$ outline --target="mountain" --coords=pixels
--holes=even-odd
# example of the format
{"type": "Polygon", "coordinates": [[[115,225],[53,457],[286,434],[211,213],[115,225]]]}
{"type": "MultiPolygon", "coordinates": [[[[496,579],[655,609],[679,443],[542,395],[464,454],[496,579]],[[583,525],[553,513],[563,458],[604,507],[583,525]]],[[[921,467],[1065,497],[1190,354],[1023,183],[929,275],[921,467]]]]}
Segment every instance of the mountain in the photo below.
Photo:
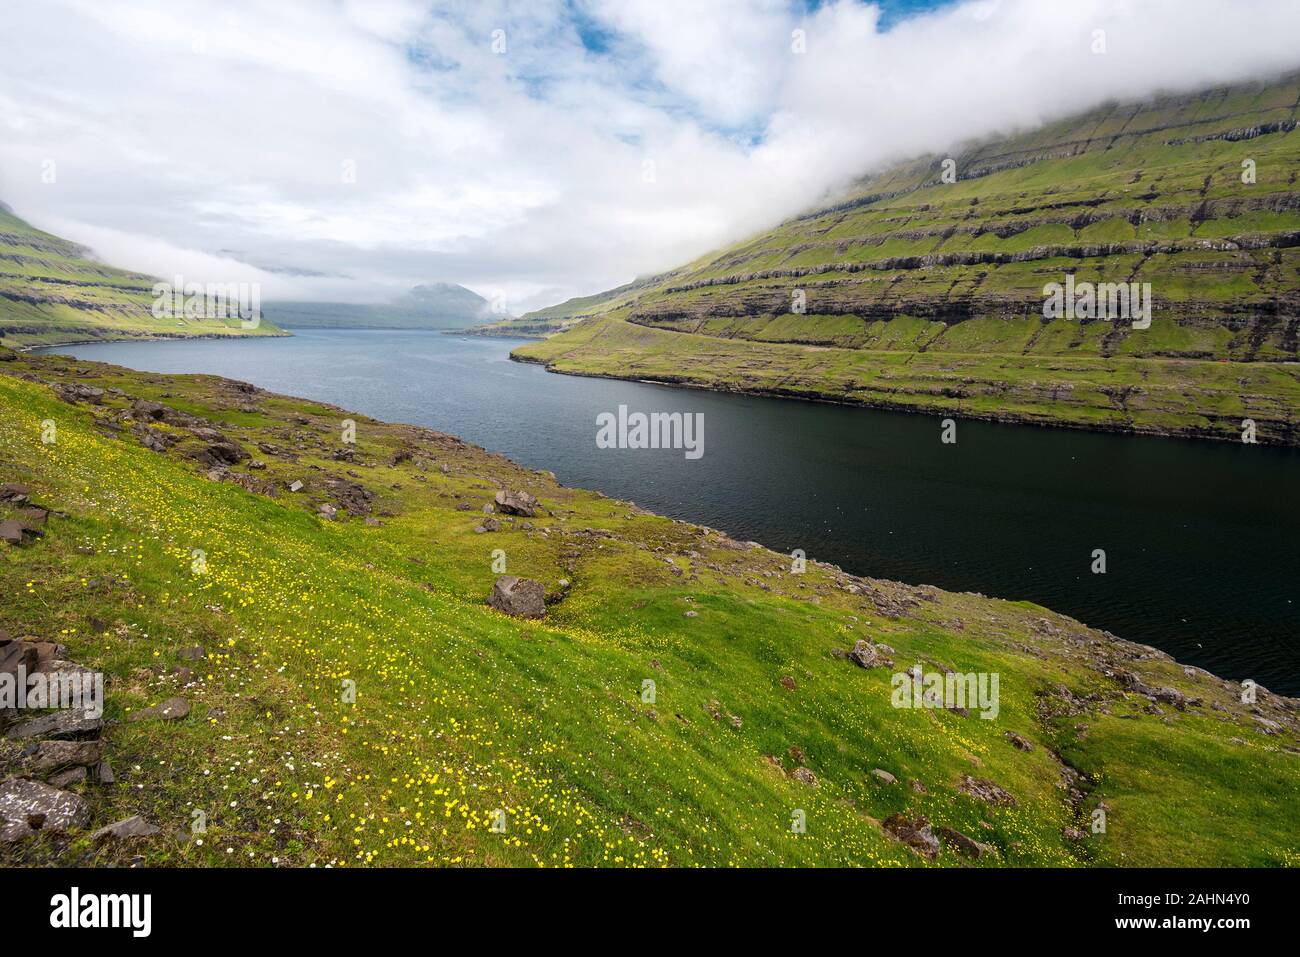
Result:
{"type": "Polygon", "coordinates": [[[584,320],[597,315],[619,303],[633,290],[654,283],[658,277],[627,284],[606,292],[584,297],[575,298],[554,306],[532,311],[521,317],[512,317],[474,328],[470,332],[474,335],[500,337],[545,338],[573,327],[584,320]]]}
{"type": "Polygon", "coordinates": [[[494,313],[488,300],[460,285],[439,282],[415,286],[403,295],[383,304],[360,305],[322,302],[267,302],[263,312],[278,325],[288,328],[367,328],[457,330],[489,322],[500,317],[494,313]]]}
{"type": "Polygon", "coordinates": [[[87,248],[39,230],[17,217],[8,206],[0,203],[0,344],[18,347],[57,343],[136,338],[181,338],[207,336],[280,335],[273,325],[264,321],[255,329],[243,329],[238,318],[157,318],[153,315],[155,278],[98,263],[87,248]]]}
{"type": "Polygon", "coordinates": [[[979,418],[1239,439],[1245,418],[1255,420],[1259,442],[1300,444],[1300,187],[1300,132],[1296,128],[1300,73],[1277,80],[1104,107],[1027,133],[970,144],[948,156],[924,156],[867,177],[834,201],[666,274],[523,316],[512,325],[558,336],[519,348],[514,355],[561,372],[627,377],[718,389],[787,395],[979,418]],[[1103,296],[1149,293],[1150,326],[1137,315],[1083,318],[1044,311],[1053,285],[1114,284],[1103,296]]]}
{"type": "Polygon", "coordinates": [[[45,792],[21,779],[55,780],[62,812],[81,810],[64,835],[0,814],[0,865],[385,866],[1280,866],[1300,864],[1294,805],[1300,784],[1300,701],[1236,684],[1034,605],[854,576],[573,487],[438,431],[395,424],[212,376],[150,374],[59,356],[20,356],[0,348],[0,671],[28,656],[104,674],[103,723],[66,710],[37,718],[0,708],[0,788],[45,792]],[[537,583],[531,619],[488,606],[505,573],[537,583]],[[907,669],[943,683],[974,680],[985,696],[918,703],[907,669]],[[94,829],[137,814],[162,829],[149,838],[94,842],[94,829]],[[87,755],[38,738],[62,728],[87,755]],[[36,442],[45,422],[57,422],[58,442],[36,442]],[[355,422],[355,444],[340,441],[340,422],[355,422]],[[197,841],[190,825],[201,810],[207,832],[197,841]]]}

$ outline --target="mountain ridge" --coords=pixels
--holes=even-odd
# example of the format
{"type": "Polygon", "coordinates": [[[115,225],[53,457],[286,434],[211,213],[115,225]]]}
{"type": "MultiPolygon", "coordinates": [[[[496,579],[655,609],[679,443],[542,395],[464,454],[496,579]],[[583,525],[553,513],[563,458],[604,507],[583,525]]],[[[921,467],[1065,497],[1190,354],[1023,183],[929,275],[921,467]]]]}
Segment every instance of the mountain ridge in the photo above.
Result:
{"type": "Polygon", "coordinates": [[[461,285],[441,281],[417,285],[384,304],[353,304],[330,302],[268,301],[263,312],[278,325],[287,328],[347,328],[418,329],[457,331],[493,320],[494,316],[490,301],[461,285]]]}
{"type": "Polygon", "coordinates": [[[983,417],[1229,439],[1251,417],[1269,442],[1300,443],[1295,414],[1300,382],[1291,370],[1300,358],[1300,133],[1296,128],[1300,73],[1282,79],[1106,106],[1023,133],[965,145],[950,157],[920,156],[864,178],[835,200],[654,278],[530,313],[498,328],[525,327],[534,335],[557,337],[515,350],[517,358],[543,362],[555,371],[630,377],[725,389],[745,382],[752,391],[983,417]],[[1049,321],[1043,313],[1046,286],[1069,275],[1091,283],[1150,283],[1155,322],[1140,332],[1128,320],[1049,321]],[[1232,362],[1248,381],[1234,403],[1219,374],[1194,364],[1232,362]],[[1051,367],[1061,360],[1091,364],[1087,377],[1051,367]],[[924,366],[915,382],[899,364],[924,366]],[[807,347],[833,352],[811,361],[807,347]],[[994,399],[1001,395],[1008,407],[1000,417],[994,399]]]}
{"type": "Polygon", "coordinates": [[[262,322],[253,328],[243,328],[238,318],[159,318],[154,315],[156,277],[104,265],[87,247],[33,227],[0,202],[0,344],[20,348],[87,342],[142,338],[192,338],[283,335],[272,323],[262,322]]]}

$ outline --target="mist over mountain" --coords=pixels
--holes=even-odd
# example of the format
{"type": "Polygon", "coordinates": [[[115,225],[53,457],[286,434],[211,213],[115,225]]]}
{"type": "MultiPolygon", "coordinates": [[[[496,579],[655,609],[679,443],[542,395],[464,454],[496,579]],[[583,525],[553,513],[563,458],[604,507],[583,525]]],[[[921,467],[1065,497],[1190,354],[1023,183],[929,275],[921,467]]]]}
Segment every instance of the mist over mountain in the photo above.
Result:
{"type": "Polygon", "coordinates": [[[269,302],[262,307],[265,317],[280,326],[288,328],[360,328],[452,330],[478,325],[504,317],[494,312],[488,300],[461,285],[443,282],[434,282],[416,286],[388,302],[379,304],[358,304],[327,302],[269,302]]]}

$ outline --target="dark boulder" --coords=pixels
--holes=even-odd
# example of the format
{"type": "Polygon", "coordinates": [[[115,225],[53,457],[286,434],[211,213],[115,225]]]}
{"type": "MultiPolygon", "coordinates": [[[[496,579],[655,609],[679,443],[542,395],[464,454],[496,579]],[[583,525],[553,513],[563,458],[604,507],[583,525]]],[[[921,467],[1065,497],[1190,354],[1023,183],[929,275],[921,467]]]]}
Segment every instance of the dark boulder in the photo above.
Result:
{"type": "Polygon", "coordinates": [[[539,503],[535,497],[525,491],[515,491],[501,490],[496,493],[494,500],[497,510],[509,514],[527,517],[536,516],[539,503]]]}
{"type": "Polygon", "coordinates": [[[906,845],[918,854],[927,859],[934,859],[940,852],[940,843],[934,834],[930,823],[925,817],[909,818],[901,813],[896,813],[882,822],[882,826],[887,834],[906,845]]]}
{"type": "Polygon", "coordinates": [[[533,580],[506,575],[496,578],[489,601],[491,607],[503,613],[518,617],[540,618],[545,616],[544,588],[541,583],[533,580]]]}

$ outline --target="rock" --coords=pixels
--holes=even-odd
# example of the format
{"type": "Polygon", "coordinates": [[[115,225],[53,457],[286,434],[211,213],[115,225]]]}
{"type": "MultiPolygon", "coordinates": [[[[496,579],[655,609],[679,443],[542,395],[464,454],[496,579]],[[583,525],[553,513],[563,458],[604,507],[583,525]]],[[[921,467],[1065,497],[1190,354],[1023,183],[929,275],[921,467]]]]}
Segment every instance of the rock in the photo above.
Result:
{"type": "Polygon", "coordinates": [[[128,720],[137,721],[155,718],[165,720],[182,720],[190,713],[191,707],[186,698],[174,697],[166,700],[157,705],[130,714],[128,720]]]}
{"type": "Polygon", "coordinates": [[[300,480],[296,480],[288,486],[289,492],[299,492],[305,487],[304,483],[300,480]]]}
{"type": "Polygon", "coordinates": [[[501,526],[499,521],[494,518],[489,518],[484,520],[481,524],[474,529],[474,533],[480,533],[496,532],[500,531],[501,526]]]}
{"type": "Polygon", "coordinates": [[[540,618],[545,616],[544,586],[538,581],[506,575],[497,577],[488,603],[491,607],[503,613],[518,617],[540,618]]]}
{"type": "Polygon", "coordinates": [[[31,759],[33,769],[39,771],[50,771],[69,765],[85,766],[100,763],[104,746],[101,740],[72,741],[64,740],[48,740],[39,742],[36,752],[31,759]]]}
{"type": "Polygon", "coordinates": [[[1284,729],[1280,723],[1264,717],[1256,716],[1252,716],[1255,721],[1259,724],[1261,733],[1266,734],[1278,734],[1284,729]]]}
{"type": "Polygon", "coordinates": [[[56,831],[85,826],[90,820],[91,812],[90,805],[80,796],[40,782],[17,778],[12,778],[0,783],[0,820],[8,824],[27,825],[32,831],[42,829],[56,831]]]}
{"type": "Polygon", "coordinates": [[[868,641],[864,640],[858,640],[851,651],[847,653],[847,658],[865,669],[892,666],[893,662],[881,654],[878,648],[868,641]]]}
{"type": "Polygon", "coordinates": [[[70,662],[59,660],[68,653],[66,646],[53,642],[44,641],[30,636],[22,639],[23,646],[32,650],[36,656],[37,666],[36,670],[76,670],[94,674],[70,662]]]}
{"type": "Polygon", "coordinates": [[[940,843],[934,834],[929,821],[924,816],[910,819],[901,813],[896,813],[882,822],[882,826],[887,834],[906,845],[926,859],[934,859],[940,853],[940,843]]]}
{"type": "Polygon", "coordinates": [[[178,650],[177,655],[182,659],[195,661],[205,658],[205,652],[202,646],[198,646],[183,648],[178,650]]]}
{"type": "Polygon", "coordinates": [[[689,618],[693,618],[698,617],[698,612],[694,610],[689,610],[684,613],[684,617],[689,618]]]}
{"type": "Polygon", "coordinates": [[[102,403],[104,392],[101,388],[78,384],[66,384],[60,383],[53,386],[53,391],[63,401],[73,404],[83,401],[98,405],[102,403]]]}
{"type": "Polygon", "coordinates": [[[925,784],[919,780],[914,779],[910,781],[910,787],[913,792],[921,794],[927,794],[928,790],[925,784]]]}
{"type": "Polygon", "coordinates": [[[18,483],[5,483],[0,486],[0,501],[26,501],[32,492],[28,486],[18,483]]]}
{"type": "Polygon", "coordinates": [[[144,818],[137,814],[99,829],[91,835],[91,840],[97,842],[107,839],[123,839],[147,837],[160,833],[160,828],[147,822],[144,818]]]}
{"type": "Polygon", "coordinates": [[[23,543],[24,527],[20,522],[14,519],[7,519],[0,523],[0,540],[11,545],[20,545],[23,543]]]}
{"type": "Polygon", "coordinates": [[[0,673],[16,674],[19,666],[24,667],[28,673],[34,671],[39,662],[37,650],[33,643],[22,641],[10,641],[0,647],[0,673]]]}
{"type": "Polygon", "coordinates": [[[935,828],[939,837],[942,841],[968,857],[978,859],[993,851],[990,846],[976,840],[961,832],[949,827],[941,825],[935,828]]]}
{"type": "Polygon", "coordinates": [[[179,697],[174,697],[168,699],[156,706],[156,710],[158,717],[168,720],[180,720],[189,715],[191,708],[190,703],[186,699],[179,697]]]}
{"type": "Polygon", "coordinates": [[[211,468],[233,465],[251,457],[249,453],[236,443],[228,441],[221,441],[209,442],[190,453],[192,457],[211,468]]]}
{"type": "Polygon", "coordinates": [[[62,789],[85,780],[87,776],[87,768],[78,766],[64,770],[48,779],[48,782],[51,786],[62,789]]]}
{"type": "Polygon", "coordinates": [[[1186,709],[1187,705],[1187,699],[1183,694],[1175,689],[1167,687],[1153,689],[1152,693],[1158,701],[1162,701],[1172,706],[1181,711],[1186,709]]]}
{"type": "Polygon", "coordinates": [[[318,513],[321,517],[332,520],[336,518],[337,514],[337,509],[333,506],[327,503],[325,504],[321,504],[318,508],[318,513]]]}
{"type": "Polygon", "coordinates": [[[75,738],[98,733],[102,727],[102,718],[88,716],[85,712],[78,710],[60,710],[29,720],[9,729],[5,735],[8,739],[15,740],[40,737],[45,738],[75,738]]]}
{"type": "Polygon", "coordinates": [[[161,421],[166,420],[169,409],[161,403],[141,399],[137,399],[132,405],[132,415],[139,420],[150,420],[161,421]]]}
{"type": "Polygon", "coordinates": [[[957,789],[961,792],[994,805],[1014,807],[1017,803],[1013,796],[993,782],[981,779],[976,779],[969,775],[963,775],[957,789]]]}
{"type": "Polygon", "coordinates": [[[29,507],[19,509],[16,514],[16,518],[27,530],[35,532],[44,527],[48,518],[49,512],[43,508],[29,507]]]}
{"type": "Polygon", "coordinates": [[[1008,730],[1003,735],[1018,749],[1025,752],[1032,752],[1034,749],[1034,744],[1013,731],[1008,730]]]}
{"type": "Polygon", "coordinates": [[[502,490],[497,492],[494,499],[497,510],[510,514],[527,517],[535,517],[539,503],[537,499],[527,492],[502,490]]]}
{"type": "Polygon", "coordinates": [[[1077,828],[1068,826],[1062,829],[1062,835],[1069,840],[1075,842],[1079,842],[1084,840],[1086,836],[1084,832],[1077,828]]]}
{"type": "Polygon", "coordinates": [[[895,784],[897,781],[896,777],[891,773],[879,768],[872,769],[871,774],[886,784],[895,784]]]}
{"type": "Polygon", "coordinates": [[[0,822],[0,844],[16,841],[28,837],[36,832],[25,822],[19,823],[10,823],[0,822]]]}
{"type": "Polygon", "coordinates": [[[96,775],[99,782],[103,784],[116,784],[116,777],[109,761],[106,759],[100,762],[96,770],[96,775]]]}
{"type": "Polygon", "coordinates": [[[818,781],[814,773],[806,767],[797,767],[791,773],[791,777],[804,784],[813,787],[819,787],[818,781]]]}
{"type": "Polygon", "coordinates": [[[792,691],[796,690],[796,684],[794,679],[788,675],[782,675],[779,680],[780,685],[788,691],[792,691]]]}

